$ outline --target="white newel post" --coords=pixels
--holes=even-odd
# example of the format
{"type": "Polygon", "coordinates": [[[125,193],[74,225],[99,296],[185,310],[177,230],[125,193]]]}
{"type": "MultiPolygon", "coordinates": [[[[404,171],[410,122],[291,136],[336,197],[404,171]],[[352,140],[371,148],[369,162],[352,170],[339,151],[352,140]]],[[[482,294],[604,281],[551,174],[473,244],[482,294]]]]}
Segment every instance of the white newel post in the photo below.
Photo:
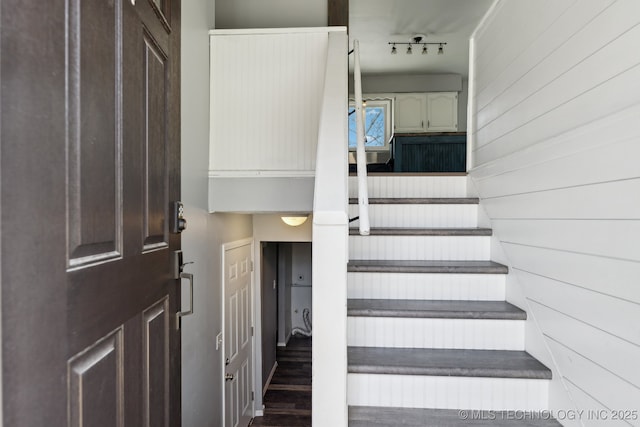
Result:
{"type": "Polygon", "coordinates": [[[348,241],[348,191],[347,187],[348,169],[348,144],[347,140],[348,124],[347,78],[348,74],[348,42],[346,29],[330,32],[328,48],[323,100],[318,139],[314,198],[312,280],[313,336],[312,365],[312,424],[316,427],[347,427],[348,422],[347,399],[347,328],[346,321],[348,241]]]}

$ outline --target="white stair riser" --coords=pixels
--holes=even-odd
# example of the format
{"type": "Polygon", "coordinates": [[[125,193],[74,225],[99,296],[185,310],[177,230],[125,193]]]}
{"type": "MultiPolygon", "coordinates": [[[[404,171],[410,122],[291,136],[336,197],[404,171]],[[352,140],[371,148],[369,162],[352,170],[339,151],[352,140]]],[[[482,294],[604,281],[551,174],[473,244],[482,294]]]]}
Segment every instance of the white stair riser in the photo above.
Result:
{"type": "Polygon", "coordinates": [[[499,378],[463,377],[448,377],[408,375],[350,374],[348,376],[348,405],[370,406],[453,409],[510,410],[544,410],[548,408],[548,380],[499,378]]]}
{"type": "MultiPolygon", "coordinates": [[[[374,198],[411,197],[415,198],[434,197],[467,197],[467,176],[369,176],[367,182],[369,198],[374,198]]],[[[349,176],[349,197],[358,197],[357,176],[349,176]]]]}
{"type": "Polygon", "coordinates": [[[505,299],[505,274],[453,274],[407,273],[353,272],[348,272],[348,298],[355,299],[402,299],[465,300],[500,301],[505,299]]]}
{"type": "Polygon", "coordinates": [[[357,317],[348,317],[347,323],[348,329],[348,345],[362,347],[424,348],[453,349],[504,350],[524,350],[525,322],[521,320],[480,319],[402,318],[378,317],[357,317]]]}
{"type": "MultiPolygon", "coordinates": [[[[478,206],[473,204],[371,204],[369,208],[370,226],[375,227],[396,227],[435,228],[439,227],[464,228],[477,227],[478,219],[478,206]]],[[[349,218],[359,217],[359,205],[350,204],[349,209],[349,218]]]]}
{"type": "Polygon", "coordinates": [[[490,236],[364,236],[354,235],[349,237],[349,259],[354,260],[490,260],[490,236]]]}

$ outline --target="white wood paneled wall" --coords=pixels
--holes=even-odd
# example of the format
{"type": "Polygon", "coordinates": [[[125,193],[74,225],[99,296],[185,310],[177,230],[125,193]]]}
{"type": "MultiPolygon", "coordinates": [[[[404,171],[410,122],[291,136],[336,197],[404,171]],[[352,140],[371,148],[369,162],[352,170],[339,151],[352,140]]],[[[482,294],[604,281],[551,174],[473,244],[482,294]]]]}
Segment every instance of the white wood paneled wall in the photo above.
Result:
{"type": "MultiPolygon", "coordinates": [[[[472,65],[473,165],[470,175],[517,281],[521,285],[527,309],[539,327],[569,396],[578,409],[640,411],[640,162],[640,2],[636,0],[544,0],[533,2],[499,1],[474,36],[472,65]]],[[[637,419],[626,419],[627,425],[640,425],[637,419]]]]}
{"type": "Polygon", "coordinates": [[[348,277],[348,299],[385,299],[464,300],[499,301],[505,299],[505,276],[498,274],[439,274],[383,273],[349,272],[348,277]]]}
{"type": "Polygon", "coordinates": [[[371,406],[455,409],[459,408],[489,410],[522,410],[539,411],[547,409],[548,389],[547,380],[511,378],[451,377],[412,375],[385,375],[350,373],[348,377],[348,405],[360,405],[371,406]]]}
{"type": "Polygon", "coordinates": [[[350,235],[349,240],[349,259],[354,260],[463,260],[490,260],[490,236],[420,236],[416,235],[406,236],[370,236],[350,235]]]}
{"type": "Polygon", "coordinates": [[[285,176],[310,174],[314,171],[327,49],[327,28],[312,29],[216,30],[210,33],[211,59],[211,103],[210,114],[211,124],[209,169],[219,176],[251,175],[261,171],[289,172],[285,176]]]}
{"type": "Polygon", "coordinates": [[[524,341],[525,333],[524,320],[481,319],[402,318],[397,317],[366,317],[350,316],[347,321],[349,346],[362,347],[424,348],[453,349],[514,350],[524,350],[524,341]]]}
{"type": "MultiPolygon", "coordinates": [[[[370,214],[370,226],[375,227],[403,227],[414,228],[442,227],[456,228],[477,227],[478,219],[478,208],[477,204],[395,204],[370,204],[368,209],[370,214]]],[[[358,205],[352,203],[349,207],[349,214],[350,218],[358,216],[358,205]]]]}
{"type": "MultiPolygon", "coordinates": [[[[390,197],[403,198],[455,197],[467,197],[467,182],[465,176],[433,176],[426,179],[422,176],[412,176],[409,174],[402,176],[385,175],[381,176],[368,176],[369,198],[386,198],[390,197]]],[[[349,176],[349,197],[357,197],[357,177],[349,176]]]]}

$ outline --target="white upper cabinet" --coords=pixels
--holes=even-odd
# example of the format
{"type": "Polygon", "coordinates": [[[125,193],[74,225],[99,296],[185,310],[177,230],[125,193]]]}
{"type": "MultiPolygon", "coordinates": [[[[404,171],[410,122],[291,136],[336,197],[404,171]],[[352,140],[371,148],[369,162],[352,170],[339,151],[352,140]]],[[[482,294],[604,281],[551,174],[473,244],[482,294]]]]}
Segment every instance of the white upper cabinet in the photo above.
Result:
{"type": "Polygon", "coordinates": [[[437,93],[426,93],[427,111],[427,131],[433,132],[450,131],[457,131],[457,113],[458,107],[457,103],[458,97],[456,92],[441,92],[437,93]]]}
{"type": "Polygon", "coordinates": [[[457,102],[458,96],[456,92],[435,92],[433,93],[409,93],[397,94],[395,98],[395,133],[457,131],[457,102]]]}
{"type": "Polygon", "coordinates": [[[426,93],[408,93],[396,95],[395,110],[395,133],[412,132],[425,132],[427,120],[427,100],[426,93]]]}

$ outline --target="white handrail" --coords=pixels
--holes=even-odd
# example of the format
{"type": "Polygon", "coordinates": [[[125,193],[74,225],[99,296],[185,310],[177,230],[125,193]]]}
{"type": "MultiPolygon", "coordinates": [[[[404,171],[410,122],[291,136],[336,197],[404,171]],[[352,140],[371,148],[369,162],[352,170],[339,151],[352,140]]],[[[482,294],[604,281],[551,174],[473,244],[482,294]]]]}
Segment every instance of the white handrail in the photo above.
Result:
{"type": "Polygon", "coordinates": [[[356,153],[358,192],[359,220],[359,231],[360,235],[369,235],[370,231],[370,225],[368,207],[368,192],[366,163],[365,144],[365,130],[363,104],[362,96],[361,77],[359,50],[359,41],[354,39],[354,81],[355,103],[356,125],[356,134],[357,138],[356,153]]]}

